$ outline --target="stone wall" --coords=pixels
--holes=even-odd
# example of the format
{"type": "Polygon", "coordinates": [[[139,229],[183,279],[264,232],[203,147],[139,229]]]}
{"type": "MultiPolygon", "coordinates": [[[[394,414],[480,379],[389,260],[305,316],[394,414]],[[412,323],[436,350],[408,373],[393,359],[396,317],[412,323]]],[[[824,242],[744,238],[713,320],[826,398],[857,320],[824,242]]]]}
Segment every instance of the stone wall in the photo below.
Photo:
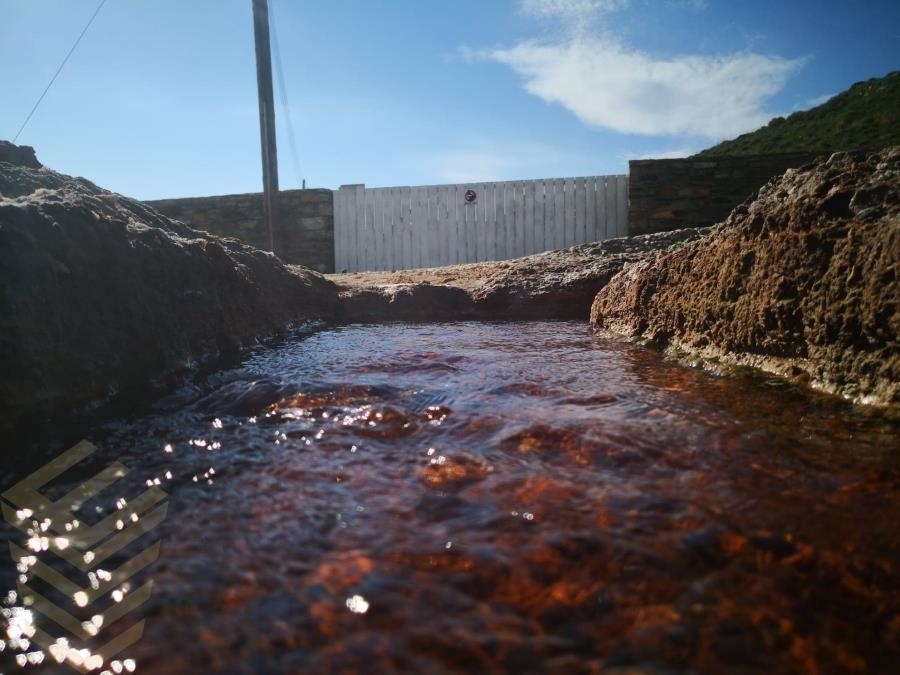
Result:
{"type": "Polygon", "coordinates": [[[665,231],[686,227],[700,227],[712,225],[724,219],[733,208],[755,193],[771,178],[782,174],[789,168],[795,168],[811,162],[817,155],[809,153],[792,153],[788,154],[653,160],[634,160],[629,162],[629,236],[665,231]]]}
{"type": "MultiPolygon", "coordinates": [[[[332,191],[326,189],[283,190],[279,194],[280,227],[275,232],[276,248],[281,259],[288,263],[301,265],[322,272],[334,272],[334,227],[332,191]]],[[[264,250],[269,250],[269,240],[263,212],[262,193],[215,196],[147,201],[149,205],[165,215],[222,237],[235,237],[264,250]]]]}

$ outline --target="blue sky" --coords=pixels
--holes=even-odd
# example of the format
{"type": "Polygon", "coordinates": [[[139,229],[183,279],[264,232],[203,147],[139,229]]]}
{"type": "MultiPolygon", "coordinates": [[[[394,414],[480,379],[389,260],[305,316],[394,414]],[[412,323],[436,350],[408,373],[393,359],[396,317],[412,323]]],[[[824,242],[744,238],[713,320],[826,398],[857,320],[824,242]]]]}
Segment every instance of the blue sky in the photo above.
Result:
{"type": "MultiPolygon", "coordinates": [[[[900,69],[900,2],[782,0],[270,0],[290,110],[277,109],[280,187],[336,187],[347,182],[384,186],[626,173],[628,159],[685,155],[764,124],[769,118],[812,106],[856,82],[900,69]],[[291,148],[288,123],[296,140],[296,160],[291,148]]],[[[261,187],[251,0],[108,0],[17,142],[34,146],[44,164],[130,196],[146,199],[259,191],[261,187]]],[[[0,138],[11,140],[100,0],[0,0],[0,138]]]]}

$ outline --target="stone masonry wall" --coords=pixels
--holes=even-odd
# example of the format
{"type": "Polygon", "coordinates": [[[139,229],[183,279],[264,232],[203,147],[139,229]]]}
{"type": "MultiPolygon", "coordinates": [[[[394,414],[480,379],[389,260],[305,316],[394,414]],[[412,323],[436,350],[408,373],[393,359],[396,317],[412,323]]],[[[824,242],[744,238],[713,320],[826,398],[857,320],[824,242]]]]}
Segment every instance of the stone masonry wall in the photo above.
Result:
{"type": "MultiPolygon", "coordinates": [[[[332,191],[326,189],[283,190],[279,194],[280,227],[275,233],[276,246],[280,258],[288,263],[300,265],[322,272],[334,272],[334,228],[332,191]]],[[[235,237],[264,250],[270,247],[264,218],[262,193],[216,196],[147,201],[150,206],[167,216],[222,237],[235,237]]]]}
{"type": "Polygon", "coordinates": [[[792,153],[788,154],[653,160],[634,160],[629,162],[629,219],[628,231],[631,236],[671,230],[686,227],[704,227],[720,222],[739,204],[757,192],[769,179],[782,174],[789,168],[796,168],[811,162],[817,155],[809,153],[792,153]]]}

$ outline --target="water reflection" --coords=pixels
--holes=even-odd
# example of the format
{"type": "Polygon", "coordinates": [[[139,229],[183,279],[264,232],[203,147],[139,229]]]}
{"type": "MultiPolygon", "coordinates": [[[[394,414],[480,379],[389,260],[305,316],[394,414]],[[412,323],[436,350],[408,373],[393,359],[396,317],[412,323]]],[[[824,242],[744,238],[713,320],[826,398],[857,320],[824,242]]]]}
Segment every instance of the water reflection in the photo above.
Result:
{"type": "MultiPolygon", "coordinates": [[[[894,581],[900,561],[900,462],[896,423],[759,379],[727,380],[668,364],[653,352],[595,340],[578,323],[365,326],[325,332],[254,355],[240,369],[216,374],[176,397],[179,407],[100,428],[91,440],[132,470],[127,478],[142,489],[161,485],[171,496],[159,560],[151,573],[155,593],[145,602],[146,634],[130,654],[142,672],[592,672],[614,668],[799,673],[889,670],[900,656],[900,594],[894,581]]],[[[8,656],[19,650],[12,641],[26,639],[31,617],[14,596],[6,610],[8,656]]],[[[104,513],[120,511],[114,497],[104,513]]]]}

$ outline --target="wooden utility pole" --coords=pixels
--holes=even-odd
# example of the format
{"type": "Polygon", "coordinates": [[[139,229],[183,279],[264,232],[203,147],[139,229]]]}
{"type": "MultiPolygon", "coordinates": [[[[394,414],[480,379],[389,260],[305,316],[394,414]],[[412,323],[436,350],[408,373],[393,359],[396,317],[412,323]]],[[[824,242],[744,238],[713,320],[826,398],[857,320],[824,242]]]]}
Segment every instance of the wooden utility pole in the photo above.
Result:
{"type": "Polygon", "coordinates": [[[259,107],[260,130],[263,178],[263,193],[264,211],[267,228],[270,250],[276,254],[275,236],[278,220],[278,178],[276,136],[269,27],[268,0],[252,0],[253,11],[259,107]]]}

